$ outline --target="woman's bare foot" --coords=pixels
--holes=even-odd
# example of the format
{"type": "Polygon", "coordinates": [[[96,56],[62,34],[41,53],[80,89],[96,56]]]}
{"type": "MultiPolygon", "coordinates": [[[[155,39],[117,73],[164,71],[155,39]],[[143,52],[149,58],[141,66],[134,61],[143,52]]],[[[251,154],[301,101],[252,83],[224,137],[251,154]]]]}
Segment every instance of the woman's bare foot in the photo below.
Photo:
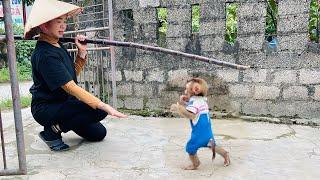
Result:
{"type": "Polygon", "coordinates": [[[224,165],[225,167],[230,165],[231,161],[230,160],[229,152],[226,152],[226,154],[225,152],[223,156],[224,160],[224,165]]]}

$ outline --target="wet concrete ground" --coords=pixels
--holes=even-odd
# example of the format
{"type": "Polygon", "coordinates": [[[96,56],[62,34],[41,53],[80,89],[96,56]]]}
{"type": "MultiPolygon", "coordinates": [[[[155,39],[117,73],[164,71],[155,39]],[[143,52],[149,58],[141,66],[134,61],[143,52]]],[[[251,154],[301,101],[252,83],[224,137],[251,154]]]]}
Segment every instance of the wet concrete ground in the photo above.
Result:
{"type": "MultiPolygon", "coordinates": [[[[23,179],[37,180],[66,179],[70,180],[105,179],[128,179],[132,180],[139,179],[230,179],[309,179],[320,179],[320,132],[319,128],[295,125],[284,125],[256,122],[248,122],[237,119],[213,120],[213,128],[218,144],[230,152],[231,162],[230,167],[223,167],[223,160],[218,154],[215,161],[211,162],[211,154],[209,149],[201,149],[198,154],[202,163],[197,171],[182,171],[181,166],[190,162],[184,148],[190,134],[189,122],[185,119],[175,118],[144,118],[136,116],[131,116],[127,119],[113,119],[107,118],[102,122],[108,128],[108,135],[104,141],[96,143],[85,142],[75,134],[71,132],[63,135],[65,142],[72,146],[71,151],[61,152],[51,152],[36,134],[42,129],[32,118],[29,109],[23,109],[23,116],[24,130],[26,149],[28,174],[23,176],[16,176],[0,177],[0,179],[23,179]]],[[[9,112],[2,112],[8,164],[8,169],[16,169],[18,165],[17,160],[13,113],[9,112]]]]}

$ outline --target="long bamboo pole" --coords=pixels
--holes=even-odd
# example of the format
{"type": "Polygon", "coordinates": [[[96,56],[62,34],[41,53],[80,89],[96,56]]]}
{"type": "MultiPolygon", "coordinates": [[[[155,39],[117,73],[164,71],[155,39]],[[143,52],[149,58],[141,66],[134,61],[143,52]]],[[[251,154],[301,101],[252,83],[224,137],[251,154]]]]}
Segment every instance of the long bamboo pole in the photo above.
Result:
{"type": "MultiPolygon", "coordinates": [[[[196,60],[208,63],[222,66],[229,67],[234,69],[245,70],[250,68],[250,66],[242,65],[237,64],[218,60],[213,58],[210,58],[193,54],[183,52],[164,48],[141,44],[130,42],[123,42],[111,40],[98,39],[94,40],[88,39],[82,43],[102,44],[100,45],[114,46],[127,47],[140,49],[150,51],[159,52],[173,55],[177,56],[181,56],[187,58],[196,60]]],[[[60,38],[61,43],[62,42],[75,42],[74,38],[60,38]]],[[[0,36],[0,42],[5,40],[5,38],[0,36]]],[[[14,37],[17,39],[24,39],[21,37],[14,37]]]]}

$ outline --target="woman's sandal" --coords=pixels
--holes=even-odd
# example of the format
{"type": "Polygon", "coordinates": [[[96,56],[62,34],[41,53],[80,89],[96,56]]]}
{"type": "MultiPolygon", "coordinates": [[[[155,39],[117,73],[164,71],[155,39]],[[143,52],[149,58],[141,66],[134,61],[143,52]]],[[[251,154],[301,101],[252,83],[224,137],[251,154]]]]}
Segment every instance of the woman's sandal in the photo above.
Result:
{"type": "Polygon", "coordinates": [[[45,140],[45,139],[42,133],[43,133],[43,131],[39,133],[39,137],[47,144],[52,151],[65,151],[69,149],[69,145],[65,144],[62,140],[62,138],[57,139],[55,140],[49,141],[45,140]]]}

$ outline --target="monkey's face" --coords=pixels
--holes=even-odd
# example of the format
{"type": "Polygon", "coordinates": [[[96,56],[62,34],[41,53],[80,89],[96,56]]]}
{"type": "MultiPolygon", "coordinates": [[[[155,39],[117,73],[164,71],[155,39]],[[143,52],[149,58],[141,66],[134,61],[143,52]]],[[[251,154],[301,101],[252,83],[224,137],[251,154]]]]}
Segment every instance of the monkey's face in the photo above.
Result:
{"type": "Polygon", "coordinates": [[[184,94],[185,92],[185,95],[189,98],[194,95],[195,95],[193,88],[194,83],[190,82],[186,84],[186,88],[184,94]]]}
{"type": "Polygon", "coordinates": [[[198,94],[202,93],[202,89],[200,84],[195,82],[188,82],[186,85],[185,94],[189,99],[191,96],[200,95],[198,94]]]}

